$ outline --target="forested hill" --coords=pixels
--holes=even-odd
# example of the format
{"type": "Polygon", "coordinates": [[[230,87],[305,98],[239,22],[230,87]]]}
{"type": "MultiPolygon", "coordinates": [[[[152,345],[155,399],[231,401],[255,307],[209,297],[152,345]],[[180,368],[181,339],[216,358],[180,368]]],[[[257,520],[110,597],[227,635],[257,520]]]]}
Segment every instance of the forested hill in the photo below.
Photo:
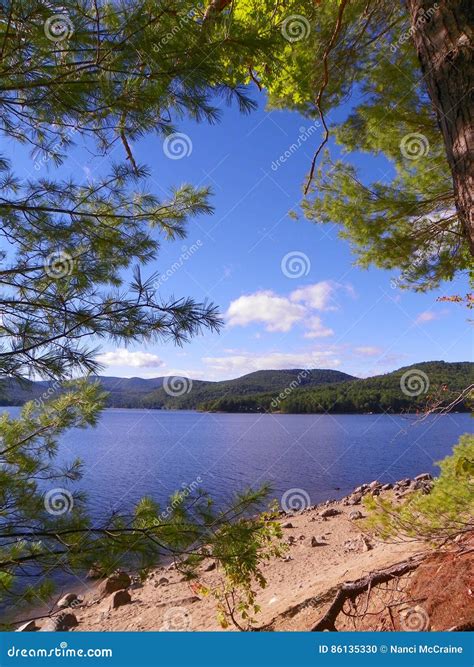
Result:
{"type": "Polygon", "coordinates": [[[242,396],[228,395],[216,401],[203,403],[199,409],[215,411],[242,412],[330,413],[347,413],[416,412],[439,406],[446,406],[456,400],[453,410],[468,411],[473,408],[467,396],[460,397],[474,382],[474,364],[470,362],[449,363],[435,360],[401,368],[394,372],[364,379],[354,379],[340,383],[309,388],[299,387],[291,388],[283,393],[273,392],[242,396]]]}
{"type": "MultiPolygon", "coordinates": [[[[159,377],[150,379],[138,378],[125,378],[101,376],[92,378],[100,381],[103,387],[108,393],[108,407],[168,409],[194,409],[206,402],[215,402],[230,396],[243,396],[267,393],[277,394],[289,386],[310,387],[353,380],[354,376],[336,370],[324,369],[291,369],[289,370],[264,370],[251,373],[235,379],[217,382],[192,380],[185,378],[173,378],[159,377]]],[[[45,399],[57,390],[46,381],[35,382],[27,381],[20,384],[14,381],[4,381],[0,386],[0,405],[20,405],[28,400],[45,399]]]]}
{"type": "MultiPolygon", "coordinates": [[[[398,412],[423,410],[438,403],[445,405],[457,399],[464,390],[474,383],[474,364],[470,362],[449,363],[437,361],[420,363],[383,375],[362,379],[335,370],[323,369],[261,370],[232,380],[216,382],[161,377],[149,379],[137,378],[97,377],[108,393],[108,407],[166,409],[196,409],[210,411],[243,412],[334,413],[398,412]]],[[[40,399],[45,400],[58,389],[46,381],[38,382],[26,381],[20,385],[15,380],[0,384],[0,403],[4,405],[19,405],[29,400],[40,399]]],[[[467,398],[463,398],[453,409],[465,411],[469,409],[467,398]]]]}

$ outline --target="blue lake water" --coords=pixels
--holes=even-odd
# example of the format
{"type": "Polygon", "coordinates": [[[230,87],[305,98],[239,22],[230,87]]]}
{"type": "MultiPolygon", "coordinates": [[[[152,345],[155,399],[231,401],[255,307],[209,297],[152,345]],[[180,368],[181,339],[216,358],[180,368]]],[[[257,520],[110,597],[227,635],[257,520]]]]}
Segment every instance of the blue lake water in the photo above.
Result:
{"type": "Polygon", "coordinates": [[[66,461],[78,456],[83,460],[85,474],[79,486],[87,492],[92,515],[103,516],[111,511],[128,510],[142,495],[151,495],[162,504],[176,490],[197,483],[212,494],[218,502],[228,500],[234,492],[269,481],[273,488],[273,496],[280,500],[283,493],[292,488],[303,489],[313,504],[332,498],[342,497],[361,483],[377,479],[383,482],[390,482],[426,471],[436,474],[435,462],[448,455],[461,434],[472,430],[472,418],[467,414],[431,416],[420,422],[415,416],[385,415],[292,415],[214,414],[186,411],[106,410],[95,429],[69,431],[62,439],[59,459],[66,461]]]}
{"type": "MultiPolygon", "coordinates": [[[[461,434],[471,431],[473,422],[468,414],[431,416],[421,421],[414,416],[364,415],[292,415],[214,414],[181,411],[113,410],[104,411],[97,428],[68,431],[61,440],[57,462],[61,464],[79,457],[84,461],[84,477],[70,489],[79,487],[87,493],[90,512],[96,520],[119,511],[129,513],[135,502],[145,495],[150,495],[165,509],[170,495],[177,490],[189,486],[205,488],[220,505],[231,499],[233,493],[268,482],[273,486],[272,496],[281,501],[286,491],[297,490],[286,495],[313,504],[344,496],[359,484],[377,479],[383,482],[391,482],[423,472],[437,473],[435,462],[448,455],[461,434]]],[[[82,579],[63,573],[54,573],[56,584],[66,588],[82,583],[82,579]]],[[[19,607],[9,609],[0,604],[0,617],[9,618],[19,614],[19,607]]],[[[20,408],[7,408],[11,414],[17,414],[20,408]]]]}

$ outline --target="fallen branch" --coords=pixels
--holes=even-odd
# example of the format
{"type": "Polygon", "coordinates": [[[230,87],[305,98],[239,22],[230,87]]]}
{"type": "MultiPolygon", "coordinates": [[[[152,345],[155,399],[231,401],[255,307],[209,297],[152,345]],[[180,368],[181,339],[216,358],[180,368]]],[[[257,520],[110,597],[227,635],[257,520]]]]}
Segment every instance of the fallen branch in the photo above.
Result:
{"type": "Polygon", "coordinates": [[[312,631],[336,631],[335,623],[347,600],[353,601],[362,593],[380,584],[385,583],[403,575],[417,568],[425,557],[425,555],[421,555],[393,565],[388,568],[371,573],[364,577],[354,581],[345,583],[341,586],[329,608],[325,614],[312,629],[312,631]]]}

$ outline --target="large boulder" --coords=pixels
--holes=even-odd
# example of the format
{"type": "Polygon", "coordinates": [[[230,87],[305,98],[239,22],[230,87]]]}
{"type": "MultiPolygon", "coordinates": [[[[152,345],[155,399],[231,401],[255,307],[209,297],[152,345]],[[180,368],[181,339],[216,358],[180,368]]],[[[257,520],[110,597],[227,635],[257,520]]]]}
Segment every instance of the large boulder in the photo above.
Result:
{"type": "Polygon", "coordinates": [[[363,496],[362,492],[358,492],[360,493],[353,493],[351,497],[348,500],[347,504],[350,505],[355,505],[360,504],[363,496]]]}
{"type": "Polygon", "coordinates": [[[41,631],[68,631],[72,628],[78,626],[78,621],[75,615],[71,612],[62,612],[56,616],[50,617],[46,623],[42,626],[41,631]]]}
{"type": "Polygon", "coordinates": [[[414,477],[415,482],[420,481],[426,481],[424,480],[430,481],[434,479],[430,473],[423,473],[414,477]]]}
{"type": "Polygon", "coordinates": [[[131,603],[131,597],[130,593],[126,590],[119,590],[114,593],[111,597],[110,604],[110,609],[116,609],[127,604],[131,603]]]}
{"type": "Polygon", "coordinates": [[[363,518],[363,513],[358,510],[353,510],[349,512],[349,516],[348,514],[350,520],[358,520],[363,518]]]}
{"type": "Polygon", "coordinates": [[[131,584],[131,578],[126,572],[118,570],[111,575],[104,581],[100,584],[99,588],[99,592],[102,596],[111,594],[117,591],[122,590],[128,588],[131,584]]]}

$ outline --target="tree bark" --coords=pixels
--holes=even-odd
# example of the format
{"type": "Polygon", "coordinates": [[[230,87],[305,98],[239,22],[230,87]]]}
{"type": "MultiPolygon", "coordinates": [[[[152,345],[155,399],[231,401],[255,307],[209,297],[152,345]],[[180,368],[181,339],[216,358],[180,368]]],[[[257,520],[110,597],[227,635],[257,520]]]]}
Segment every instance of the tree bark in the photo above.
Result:
{"type": "Polygon", "coordinates": [[[474,24],[474,0],[405,0],[410,15],[413,38],[429,95],[435,109],[444,141],[447,157],[453,180],[456,207],[462,227],[463,233],[472,255],[474,255],[474,102],[473,98],[474,60],[472,39],[474,24]]]}

